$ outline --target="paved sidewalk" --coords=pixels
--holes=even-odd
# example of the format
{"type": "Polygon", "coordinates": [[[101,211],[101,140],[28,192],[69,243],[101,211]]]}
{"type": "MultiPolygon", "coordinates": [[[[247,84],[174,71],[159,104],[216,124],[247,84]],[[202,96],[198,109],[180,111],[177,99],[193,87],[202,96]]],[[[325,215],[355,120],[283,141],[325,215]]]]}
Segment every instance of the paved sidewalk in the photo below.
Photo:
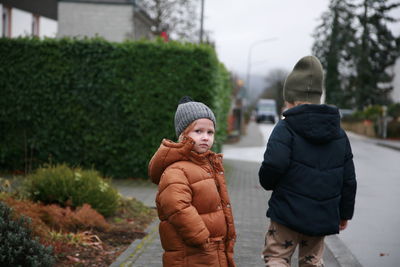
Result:
{"type": "Polygon", "coordinates": [[[127,197],[133,197],[140,201],[145,205],[149,207],[156,207],[155,200],[156,195],[157,191],[157,185],[147,181],[142,183],[132,183],[129,181],[124,181],[118,180],[113,182],[113,186],[124,196],[127,197]]]}
{"type": "MultiPolygon", "coordinates": [[[[264,266],[261,257],[261,253],[264,243],[264,236],[268,222],[265,214],[267,206],[267,202],[270,193],[262,189],[258,181],[258,175],[259,163],[239,160],[225,159],[226,176],[228,184],[228,188],[233,208],[237,237],[235,249],[235,259],[238,267],[264,266]]],[[[161,267],[162,250],[158,234],[158,220],[148,228],[149,235],[144,240],[136,240],[111,266],[161,267]]],[[[133,196],[143,201],[150,206],[154,206],[155,187],[147,188],[124,188],[122,185],[119,189],[123,195],[133,196]]],[[[343,253],[343,247],[341,243],[334,243],[338,240],[333,238],[333,244],[336,244],[335,251],[342,254],[334,255],[330,249],[326,248],[324,256],[325,267],[350,266],[359,266],[350,261],[349,264],[339,264],[338,260],[347,252],[345,248],[343,253]]],[[[264,146],[258,127],[254,124],[250,124],[247,135],[235,146],[242,147],[244,143],[247,147],[257,146],[264,146]]],[[[297,266],[297,257],[292,258],[292,266],[297,266]]]]}
{"type": "Polygon", "coordinates": [[[347,132],[348,136],[351,137],[363,140],[369,143],[388,148],[395,150],[400,151],[400,140],[383,139],[377,138],[372,138],[364,136],[351,132],[347,132]]]}

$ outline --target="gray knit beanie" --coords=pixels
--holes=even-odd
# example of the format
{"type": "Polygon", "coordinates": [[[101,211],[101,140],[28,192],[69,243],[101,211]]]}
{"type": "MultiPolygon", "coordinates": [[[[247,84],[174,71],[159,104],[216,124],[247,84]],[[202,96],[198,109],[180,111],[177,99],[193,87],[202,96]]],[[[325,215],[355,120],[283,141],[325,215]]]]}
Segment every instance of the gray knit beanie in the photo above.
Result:
{"type": "Polygon", "coordinates": [[[216,127],[216,120],[214,115],[210,108],[204,104],[200,102],[195,102],[189,97],[185,95],[179,102],[175,115],[175,119],[174,121],[176,134],[178,138],[182,132],[194,121],[198,119],[205,118],[209,119],[214,122],[214,127],[216,127]]]}
{"type": "Polygon", "coordinates": [[[317,57],[311,56],[307,56],[302,58],[297,62],[292,71],[287,77],[284,84],[284,89],[283,89],[285,101],[292,103],[296,101],[302,101],[309,102],[315,104],[321,104],[321,96],[323,92],[323,71],[322,66],[320,62],[317,57]]]}

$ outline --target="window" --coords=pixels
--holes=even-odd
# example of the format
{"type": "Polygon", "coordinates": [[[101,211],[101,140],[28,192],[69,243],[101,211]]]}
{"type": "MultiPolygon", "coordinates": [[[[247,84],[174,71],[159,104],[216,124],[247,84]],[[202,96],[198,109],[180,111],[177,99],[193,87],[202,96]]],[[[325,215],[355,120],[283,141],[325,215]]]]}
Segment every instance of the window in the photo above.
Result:
{"type": "Polygon", "coordinates": [[[11,37],[11,8],[3,5],[2,14],[2,37],[11,37]]]}
{"type": "Polygon", "coordinates": [[[32,16],[32,35],[35,36],[39,36],[39,22],[40,16],[35,14],[34,14],[32,16]]]}

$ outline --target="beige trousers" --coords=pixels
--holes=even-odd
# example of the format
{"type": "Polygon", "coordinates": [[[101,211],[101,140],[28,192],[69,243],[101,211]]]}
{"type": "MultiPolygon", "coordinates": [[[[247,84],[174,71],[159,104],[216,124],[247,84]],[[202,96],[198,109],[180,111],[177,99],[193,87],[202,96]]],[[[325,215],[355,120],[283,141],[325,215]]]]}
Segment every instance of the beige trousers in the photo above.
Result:
{"type": "Polygon", "coordinates": [[[299,245],[299,267],[323,266],[323,262],[322,258],[324,247],[324,236],[308,236],[292,230],[278,223],[271,221],[271,222],[265,237],[265,247],[263,251],[263,258],[266,266],[273,267],[279,267],[286,266],[290,267],[291,262],[291,258],[297,246],[299,245]]]}

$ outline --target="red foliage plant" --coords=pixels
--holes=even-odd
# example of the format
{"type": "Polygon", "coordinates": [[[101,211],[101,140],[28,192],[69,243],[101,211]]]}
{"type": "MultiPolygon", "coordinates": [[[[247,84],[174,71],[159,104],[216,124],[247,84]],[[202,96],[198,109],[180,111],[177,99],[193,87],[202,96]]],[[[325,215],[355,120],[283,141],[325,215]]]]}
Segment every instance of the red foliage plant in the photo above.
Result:
{"type": "Polygon", "coordinates": [[[53,204],[54,205],[42,206],[42,212],[41,219],[48,225],[53,229],[58,231],[65,232],[75,232],[81,230],[95,229],[101,231],[107,231],[110,227],[103,216],[93,209],[91,207],[89,204],[85,204],[81,207],[79,207],[75,210],[73,210],[69,207],[63,208],[57,205],[53,204]]]}
{"type": "Polygon", "coordinates": [[[105,231],[109,230],[110,226],[103,216],[86,204],[74,210],[68,207],[64,208],[54,204],[52,205],[45,205],[36,203],[26,200],[17,200],[10,197],[3,200],[13,208],[17,214],[24,215],[32,219],[31,227],[34,233],[41,238],[47,239],[50,230],[53,230],[63,232],[75,232],[81,230],[89,230],[93,229],[101,231],[105,231]]]}
{"type": "Polygon", "coordinates": [[[24,200],[17,200],[13,198],[9,197],[0,200],[3,201],[9,206],[13,209],[16,219],[22,215],[29,218],[31,222],[30,223],[30,227],[34,235],[39,237],[42,242],[48,239],[51,229],[46,223],[42,221],[40,217],[41,211],[41,205],[30,201],[24,200]]]}

